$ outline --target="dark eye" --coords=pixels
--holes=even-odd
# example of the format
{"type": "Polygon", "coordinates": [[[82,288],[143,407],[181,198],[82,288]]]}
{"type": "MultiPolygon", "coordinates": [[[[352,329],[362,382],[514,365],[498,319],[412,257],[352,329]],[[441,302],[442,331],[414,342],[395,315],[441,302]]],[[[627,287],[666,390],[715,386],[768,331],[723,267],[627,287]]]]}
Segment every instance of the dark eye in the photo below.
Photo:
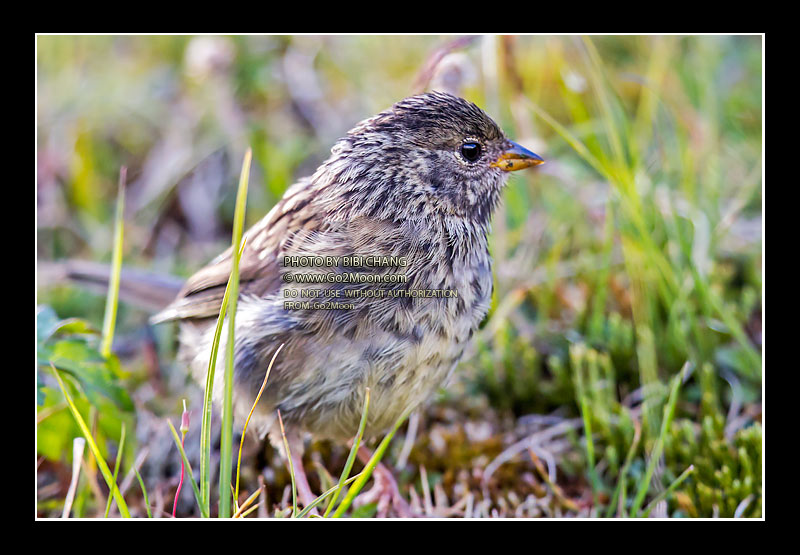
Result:
{"type": "Polygon", "coordinates": [[[473,142],[466,142],[461,147],[461,154],[466,160],[470,162],[474,162],[480,157],[481,153],[481,147],[479,143],[473,142]]]}

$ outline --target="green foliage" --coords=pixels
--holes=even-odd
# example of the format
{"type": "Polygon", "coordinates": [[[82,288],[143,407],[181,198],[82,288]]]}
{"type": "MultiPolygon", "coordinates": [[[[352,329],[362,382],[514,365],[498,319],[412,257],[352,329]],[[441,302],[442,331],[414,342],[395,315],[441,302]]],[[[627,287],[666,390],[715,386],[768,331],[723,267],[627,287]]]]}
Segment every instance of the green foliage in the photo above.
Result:
{"type": "MultiPolygon", "coordinates": [[[[70,461],[72,440],[81,433],[63,402],[63,397],[52,380],[49,370],[51,364],[74,379],[73,390],[78,396],[74,401],[81,413],[88,419],[91,407],[104,415],[98,422],[98,443],[105,446],[106,438],[117,438],[122,422],[131,423],[133,418],[133,404],[123,382],[126,376],[116,356],[103,357],[99,352],[100,332],[86,321],[73,318],[61,320],[49,306],[41,306],[37,312],[37,355],[39,366],[37,374],[37,399],[39,412],[47,415],[39,424],[37,430],[37,452],[53,460],[70,461]]],[[[108,456],[108,451],[103,451],[104,456],[108,456]]]]}
{"type": "MultiPolygon", "coordinates": [[[[116,472],[112,475],[103,455],[95,441],[91,430],[75,405],[72,398],[60,376],[60,371],[51,365],[52,372],[57,381],[63,395],[75,420],[79,427],[82,435],[86,441],[106,483],[111,495],[116,503],[121,515],[126,518],[131,518],[125,501],[120,492],[115,480],[116,472]]],[[[124,427],[123,425],[120,441],[120,447],[118,455],[118,461],[122,456],[122,446],[124,443],[124,427]]],[[[106,510],[106,517],[110,506],[110,502],[106,510]]]]}
{"type": "MultiPolygon", "coordinates": [[[[498,276],[496,304],[479,340],[477,361],[469,375],[474,391],[484,391],[493,406],[519,414],[550,412],[566,405],[584,418],[581,464],[575,468],[565,462],[559,468],[583,474],[595,493],[624,493],[623,515],[632,508],[626,493],[641,487],[653,463],[652,451],[663,449],[664,457],[647,490],[649,499],[680,478],[667,499],[675,515],[730,516],[748,498],[737,516],[760,515],[760,425],[746,418],[726,438],[726,401],[720,393],[728,380],[737,381],[737,403],[755,403],[761,396],[761,354],[748,329],[755,322],[760,334],[761,248],[759,241],[732,246],[729,236],[733,219],[760,214],[760,162],[759,87],[747,84],[760,81],[759,47],[752,37],[602,37],[575,40],[570,46],[559,44],[539,69],[557,74],[557,95],[530,87],[520,90],[518,100],[541,129],[560,177],[529,187],[528,197],[517,194],[507,222],[513,225],[519,212],[528,212],[530,222],[540,210],[549,224],[527,266],[546,269],[540,278],[511,281],[498,276]],[[662,430],[668,383],[687,360],[698,372],[677,393],[674,420],[662,430]],[[609,187],[593,191],[606,199],[599,217],[580,196],[593,174],[609,187]],[[529,320],[525,327],[508,322],[508,304],[516,304],[529,320]],[[639,408],[620,401],[638,390],[643,401],[639,408]],[[636,421],[642,424],[641,442],[633,451],[636,421]],[[631,83],[622,76],[631,67],[639,77],[631,83]],[[728,70],[735,65],[741,73],[734,79],[728,70]],[[623,470],[625,454],[631,455],[629,466],[623,470]],[[581,185],[570,186],[568,175],[581,185]]],[[[500,261],[527,247],[525,235],[510,232],[494,241],[506,250],[493,253],[500,261]]],[[[640,495],[632,509],[642,508],[640,495]]]]}
{"type": "Polygon", "coordinates": [[[762,485],[762,428],[758,421],[731,434],[726,432],[726,419],[720,410],[713,379],[712,368],[709,364],[702,372],[700,409],[697,422],[685,421],[673,424],[665,449],[665,458],[668,468],[676,468],[689,462],[694,465],[697,471],[679,499],[679,508],[689,516],[706,515],[759,517],[762,513],[761,499],[762,485]],[[740,514],[736,513],[741,505],[740,514]]]}
{"type": "MultiPolygon", "coordinates": [[[[120,365],[119,360],[113,354],[105,358],[98,350],[99,332],[86,321],[76,319],[58,320],[51,308],[45,306],[40,308],[37,317],[38,342],[37,355],[41,367],[46,367],[51,363],[59,369],[67,372],[78,381],[90,402],[99,404],[104,398],[113,401],[119,410],[129,412],[133,411],[133,403],[120,381],[126,376],[120,365]]],[[[40,381],[40,391],[44,387],[40,381]]]]}
{"type": "MultiPolygon", "coordinates": [[[[655,511],[653,501],[666,500],[668,516],[762,516],[761,339],[762,285],[762,42],[759,36],[529,36],[512,39],[479,37],[457,53],[478,78],[463,83],[463,95],[487,108],[515,140],[521,141],[548,160],[540,170],[511,178],[489,242],[495,262],[495,294],[490,315],[476,335],[474,355],[459,366],[470,400],[484,397],[500,417],[556,413],[582,422],[569,436],[574,448],[557,459],[557,483],[589,491],[594,515],[630,515],[638,492],[640,514],[655,511]],[[671,390],[675,392],[672,419],[662,426],[671,390]],[[687,360],[694,371],[679,385],[676,379],[687,360]],[[660,440],[661,457],[651,458],[660,440]]],[[[132,201],[125,233],[128,244],[142,246],[126,254],[126,264],[188,274],[230,243],[236,170],[247,143],[255,156],[247,208],[252,219],[265,213],[297,177],[310,174],[327,153],[332,141],[356,122],[408,94],[428,55],[455,36],[226,37],[216,64],[198,68],[190,55],[199,37],[42,37],[37,38],[40,208],[37,250],[41,261],[71,257],[112,261],[117,171],[122,164],[130,167],[132,201]],[[198,241],[178,213],[189,209],[175,200],[212,153],[222,153],[227,163],[212,199],[215,237],[198,241]],[[295,53],[293,69],[310,78],[320,94],[310,112],[287,79],[286,68],[295,53]],[[132,179],[157,167],[145,180],[156,188],[145,195],[132,179]]],[[[93,427],[102,456],[111,461],[107,440],[116,441],[123,420],[131,431],[130,368],[113,356],[101,357],[99,326],[104,313],[101,300],[58,284],[41,290],[37,315],[37,354],[41,365],[59,367],[79,413],[93,427]],[[60,320],[55,313],[82,317],[60,320]]],[[[72,438],[81,433],[47,371],[38,373],[38,453],[51,461],[69,461],[72,438]]],[[[208,423],[204,414],[200,491],[208,508],[208,423]]],[[[117,320],[120,331],[140,324],[145,316],[122,303],[117,320]]],[[[90,502],[86,486],[75,497],[76,514],[90,502]]],[[[376,508],[367,505],[349,514],[371,516],[376,508]]],[[[446,454],[452,462],[463,458],[455,450],[446,454]]],[[[338,497],[346,489],[327,489],[338,497]]]]}

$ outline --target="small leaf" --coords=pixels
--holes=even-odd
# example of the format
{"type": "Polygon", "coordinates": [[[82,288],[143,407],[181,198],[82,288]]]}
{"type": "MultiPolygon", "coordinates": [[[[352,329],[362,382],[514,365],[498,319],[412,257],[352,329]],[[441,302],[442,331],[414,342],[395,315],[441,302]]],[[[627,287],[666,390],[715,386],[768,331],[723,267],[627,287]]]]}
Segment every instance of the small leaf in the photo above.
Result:
{"type": "Polygon", "coordinates": [[[49,306],[44,305],[37,308],[36,322],[37,330],[37,343],[40,344],[45,342],[56,330],[59,322],[59,318],[53,309],[49,306]]]}
{"type": "Polygon", "coordinates": [[[54,334],[77,334],[100,335],[100,331],[93,326],[92,324],[85,320],[77,318],[68,318],[57,323],[54,334]]]}
{"type": "Polygon", "coordinates": [[[79,381],[90,401],[96,403],[98,394],[111,400],[124,411],[132,411],[134,406],[127,392],[117,384],[118,378],[117,372],[113,370],[119,363],[114,359],[105,360],[99,352],[88,346],[85,342],[76,340],[63,340],[39,350],[39,363],[43,366],[51,363],[59,369],[67,372],[79,381]]]}

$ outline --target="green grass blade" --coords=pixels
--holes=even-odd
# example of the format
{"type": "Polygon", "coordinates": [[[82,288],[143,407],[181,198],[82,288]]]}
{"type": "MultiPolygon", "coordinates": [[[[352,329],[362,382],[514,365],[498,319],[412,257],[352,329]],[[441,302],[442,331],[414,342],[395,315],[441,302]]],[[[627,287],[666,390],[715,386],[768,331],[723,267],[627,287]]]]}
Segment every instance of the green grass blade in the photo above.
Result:
{"type": "Polygon", "coordinates": [[[641,438],[641,425],[637,422],[635,425],[634,437],[620,473],[611,501],[606,513],[606,518],[612,517],[619,503],[620,510],[624,511],[625,502],[627,498],[625,486],[628,472],[632,463],[641,438]]]}
{"type": "Polygon", "coordinates": [[[352,503],[356,496],[364,486],[383,455],[396,432],[412,411],[408,410],[401,415],[395,423],[391,431],[383,439],[354,484],[342,502],[334,513],[333,518],[340,518],[352,503]]]}
{"type": "Polygon", "coordinates": [[[525,105],[535,114],[544,121],[568,144],[573,148],[577,154],[601,175],[612,182],[614,178],[609,172],[605,165],[593,155],[587,146],[576,137],[564,126],[546,111],[542,108],[528,99],[524,99],[525,105]]]}
{"type": "MultiPolygon", "coordinates": [[[[113,474],[113,481],[116,483],[122,457],[124,451],[126,427],[123,421],[121,428],[120,440],[113,474]]],[[[112,499],[112,495],[109,494],[104,514],[104,518],[108,518],[111,506],[112,499]]]]}
{"type": "Polygon", "coordinates": [[[148,517],[148,518],[152,518],[152,515],[150,507],[146,488],[142,478],[138,471],[134,466],[134,471],[140,486],[143,495],[143,499],[148,517]]]}
{"type": "Polygon", "coordinates": [[[229,278],[223,297],[212,343],[212,348],[206,377],[201,428],[200,486],[205,512],[210,514],[210,474],[211,430],[211,421],[213,406],[213,389],[217,358],[221,336],[223,322],[226,314],[231,285],[229,278]]]}
{"type": "Polygon", "coordinates": [[[669,487],[662,492],[653,499],[642,512],[640,516],[644,518],[647,518],[654,507],[661,501],[665,499],[684,481],[694,472],[694,465],[690,465],[676,480],[671,483],[669,487]]]}
{"type": "Polygon", "coordinates": [[[642,163],[641,159],[646,149],[650,144],[653,133],[653,125],[660,100],[659,96],[665,76],[670,69],[669,63],[672,58],[673,50],[677,42],[675,37],[664,36],[655,38],[655,43],[647,67],[632,127],[632,140],[625,141],[634,156],[632,166],[639,168],[642,163]]]}
{"type": "Polygon", "coordinates": [[[347,480],[353,464],[355,460],[366,425],[370,398],[370,389],[366,387],[365,394],[364,406],[362,411],[362,415],[357,434],[347,459],[334,496],[330,502],[323,516],[327,517],[330,512],[333,508],[347,480]]]}
{"type": "Polygon", "coordinates": [[[599,483],[595,466],[594,444],[592,434],[591,415],[586,395],[581,393],[580,398],[580,404],[584,428],[584,433],[586,440],[586,449],[588,470],[592,489],[592,496],[595,506],[599,505],[598,498],[599,483]]]}
{"type": "Polygon", "coordinates": [[[690,363],[686,362],[679,373],[673,378],[670,392],[668,400],[664,408],[660,433],[650,454],[648,465],[646,471],[639,484],[638,490],[633,502],[631,510],[631,515],[638,515],[640,509],[649,488],[656,464],[661,456],[664,444],[672,419],[677,401],[679,389],[683,379],[690,368],[690,363]]]}
{"type": "Polygon", "coordinates": [[[130,514],[126,503],[112,477],[111,471],[103,458],[99,449],[92,436],[89,428],[77,409],[71,396],[70,396],[58,370],[51,363],[51,367],[71,412],[87,442],[89,445],[104,478],[116,502],[121,515],[125,518],[130,518],[130,514]]]}
{"type": "Polygon", "coordinates": [[[250,167],[252,156],[252,150],[248,148],[243,162],[237,194],[233,231],[232,248],[232,269],[230,279],[230,292],[228,318],[228,337],[226,345],[226,362],[224,382],[222,425],[220,451],[219,514],[220,518],[228,518],[231,514],[231,496],[228,490],[231,484],[232,469],[233,403],[235,320],[238,297],[240,248],[242,240],[250,167]]]}
{"type": "Polygon", "coordinates": [[[124,204],[127,168],[123,166],[120,170],[118,193],[116,206],[112,264],[104,316],[101,349],[101,353],[106,357],[110,356],[116,320],[118,304],[123,245],[124,211],[124,204]]]}
{"type": "Polygon", "coordinates": [[[611,265],[612,252],[614,248],[615,229],[614,224],[614,208],[613,203],[609,202],[606,209],[604,228],[604,235],[602,251],[602,262],[597,272],[596,291],[592,304],[591,314],[589,322],[589,336],[594,343],[601,342],[606,307],[606,303],[611,265]]]}
{"type": "MultiPolygon", "coordinates": [[[[296,518],[301,518],[305,516],[314,508],[331,495],[341,490],[345,486],[349,485],[361,476],[361,473],[349,478],[342,483],[340,483],[331,487],[318,497],[310,504],[297,514],[296,518]]],[[[332,506],[335,503],[331,502],[328,506],[332,506]]]]}
{"type": "Polygon", "coordinates": [[[583,36],[582,40],[590,61],[589,68],[593,87],[598,97],[603,114],[603,122],[606,128],[606,132],[613,154],[616,166],[620,169],[627,166],[625,159],[625,155],[622,141],[615,117],[613,112],[611,98],[608,92],[608,86],[604,74],[604,70],[602,62],[594,44],[588,36],[583,36]]]}
{"type": "Polygon", "coordinates": [[[586,439],[586,451],[588,470],[590,481],[592,488],[592,496],[594,505],[598,506],[599,481],[597,475],[595,467],[595,454],[592,430],[592,413],[590,408],[583,375],[583,361],[585,357],[585,346],[581,344],[572,347],[569,354],[575,375],[576,395],[577,395],[584,427],[584,435],[586,439]]]}

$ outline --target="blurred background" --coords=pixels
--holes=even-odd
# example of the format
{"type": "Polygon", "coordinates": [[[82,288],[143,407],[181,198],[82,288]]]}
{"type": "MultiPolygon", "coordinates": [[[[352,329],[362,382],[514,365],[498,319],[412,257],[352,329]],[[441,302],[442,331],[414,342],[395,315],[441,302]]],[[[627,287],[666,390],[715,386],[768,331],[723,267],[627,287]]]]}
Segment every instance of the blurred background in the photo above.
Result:
{"type": "MultiPolygon", "coordinates": [[[[236,188],[245,149],[254,149],[245,226],[258,222],[297,178],[311,174],[328,155],[334,141],[361,120],[414,93],[435,89],[461,95],[485,109],[513,139],[547,159],[543,167],[511,177],[490,238],[496,273],[492,309],[451,383],[429,408],[414,415],[395,437],[388,457],[404,492],[423,515],[484,517],[591,516],[762,517],[762,70],[762,36],[392,36],[38,36],[37,41],[37,375],[38,516],[60,516],[71,475],[73,437],[81,435],[46,362],[71,370],[79,409],[91,424],[107,461],[118,456],[121,423],[129,430],[121,457],[121,488],[135,516],[147,516],[133,467],[141,472],[155,517],[170,513],[181,464],[165,420],[180,421],[181,399],[188,398],[193,420],[185,445],[191,461],[197,450],[202,393],[174,361],[175,327],[147,325],[148,309],[121,302],[112,358],[97,357],[96,330],[102,328],[105,294],[67,284],[59,265],[72,260],[110,263],[119,168],[126,165],[123,266],[186,278],[229,245],[236,188]]],[[[256,516],[275,516],[286,508],[288,476],[271,447],[248,438],[243,465],[244,491],[266,484],[256,516]]],[[[107,491],[90,454],[86,455],[72,515],[102,516],[107,491]]],[[[306,468],[317,491],[342,470],[348,447],[320,442],[308,451],[306,468]]],[[[197,515],[190,488],[183,488],[178,516],[197,515]]],[[[358,507],[356,516],[376,516],[377,506],[358,507]]]]}

